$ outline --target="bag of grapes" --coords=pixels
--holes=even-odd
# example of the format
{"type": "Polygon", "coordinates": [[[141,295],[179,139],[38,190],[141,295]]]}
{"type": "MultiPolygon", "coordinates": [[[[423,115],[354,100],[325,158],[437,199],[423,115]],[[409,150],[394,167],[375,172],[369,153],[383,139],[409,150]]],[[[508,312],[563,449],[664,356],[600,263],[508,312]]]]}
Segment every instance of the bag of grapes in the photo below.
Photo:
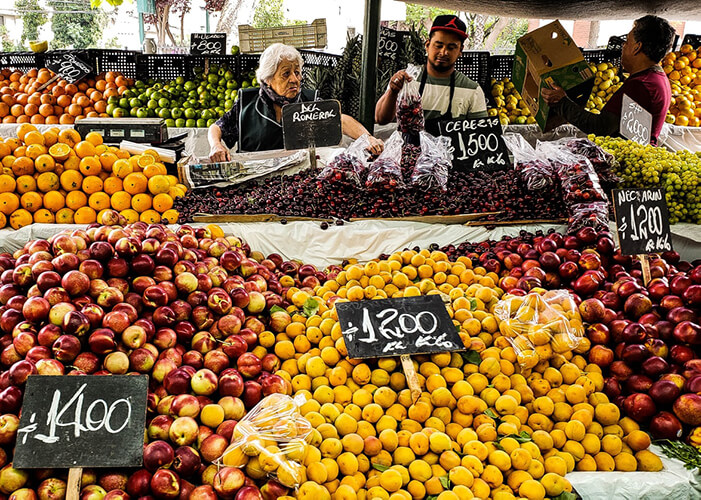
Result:
{"type": "MultiPolygon", "coordinates": [[[[397,121],[397,129],[402,133],[404,140],[415,145],[419,145],[419,133],[423,130],[425,125],[424,116],[420,94],[416,85],[411,85],[405,84],[400,91],[397,97],[396,111],[397,121]]],[[[405,71],[415,80],[417,80],[422,70],[421,66],[409,65],[405,71]]]]}
{"type": "Polygon", "coordinates": [[[434,189],[439,189],[444,192],[447,190],[448,172],[452,165],[449,151],[450,139],[446,137],[441,136],[437,138],[424,131],[420,132],[421,153],[418,158],[414,167],[411,177],[411,184],[422,187],[427,190],[434,189]]]}
{"type": "Polygon", "coordinates": [[[553,168],[549,161],[538,154],[534,148],[529,144],[521,134],[513,133],[507,133],[503,135],[505,143],[514,156],[514,167],[526,185],[527,189],[534,191],[548,188],[554,185],[555,179],[553,168]]]}
{"type": "Polygon", "coordinates": [[[572,205],[569,209],[569,213],[567,234],[574,234],[584,227],[593,227],[598,232],[609,229],[609,202],[593,202],[591,203],[584,203],[572,205]]]}
{"type": "Polygon", "coordinates": [[[404,142],[400,133],[396,130],[385,143],[384,150],[374,162],[369,166],[367,178],[365,185],[368,188],[379,190],[383,189],[388,190],[405,187],[402,176],[401,166],[402,156],[402,147],[404,142]]]}
{"type": "Polygon", "coordinates": [[[215,460],[215,464],[221,467],[233,467],[240,468],[246,466],[250,459],[257,458],[258,463],[268,477],[277,481],[285,487],[295,488],[305,481],[305,468],[303,464],[308,448],[307,438],[311,435],[312,427],[308,420],[301,415],[300,408],[307,400],[304,396],[299,395],[294,398],[283,394],[274,393],[261,400],[235,427],[230,444],[219,459],[215,460]]]}
{"type": "Polygon", "coordinates": [[[500,331],[514,350],[520,366],[525,369],[532,369],[540,362],[576,349],[583,344],[584,328],[577,304],[572,296],[565,290],[551,290],[541,292],[530,292],[524,296],[506,295],[496,304],[494,314],[498,318],[500,331]]]}
{"type": "Polygon", "coordinates": [[[369,134],[363,134],[357,139],[344,151],[336,155],[320,173],[317,178],[321,180],[337,180],[335,181],[349,180],[360,186],[362,179],[368,167],[369,154],[367,149],[370,145],[369,134]]]}

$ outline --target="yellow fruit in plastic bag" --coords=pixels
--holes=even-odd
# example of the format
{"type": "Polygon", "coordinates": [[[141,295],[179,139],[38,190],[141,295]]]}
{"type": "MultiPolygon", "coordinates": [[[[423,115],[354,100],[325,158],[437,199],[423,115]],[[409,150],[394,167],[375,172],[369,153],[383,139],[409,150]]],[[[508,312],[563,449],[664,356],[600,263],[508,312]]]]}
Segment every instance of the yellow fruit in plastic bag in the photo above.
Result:
{"type": "Polygon", "coordinates": [[[304,440],[300,439],[294,439],[290,441],[290,442],[283,446],[282,450],[286,457],[290,460],[301,462],[303,462],[306,457],[308,449],[308,445],[304,440]]]}
{"type": "Polygon", "coordinates": [[[221,459],[221,464],[226,466],[237,467],[241,467],[246,465],[249,461],[249,457],[244,454],[243,450],[239,447],[234,446],[230,446],[224,454],[221,459]]]}

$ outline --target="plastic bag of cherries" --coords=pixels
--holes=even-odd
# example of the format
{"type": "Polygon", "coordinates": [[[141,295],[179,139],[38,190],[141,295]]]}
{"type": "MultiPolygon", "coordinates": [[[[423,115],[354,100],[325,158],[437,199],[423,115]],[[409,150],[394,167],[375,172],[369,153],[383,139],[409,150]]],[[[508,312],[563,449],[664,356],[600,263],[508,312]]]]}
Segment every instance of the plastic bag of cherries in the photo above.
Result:
{"type": "Polygon", "coordinates": [[[567,206],[575,204],[602,201],[608,201],[606,195],[601,186],[599,177],[588,159],[581,155],[574,154],[565,147],[553,142],[542,142],[538,141],[536,150],[546,155],[554,169],[560,181],[563,192],[563,198],[567,206]]]}
{"type": "Polygon", "coordinates": [[[405,187],[403,180],[401,167],[403,139],[399,132],[394,132],[385,143],[385,147],[383,151],[379,156],[370,166],[365,184],[367,188],[375,190],[392,190],[405,187]]]}
{"type": "MultiPolygon", "coordinates": [[[[421,100],[421,96],[416,85],[405,84],[400,91],[397,100],[396,112],[398,129],[404,135],[406,140],[418,145],[419,137],[419,133],[423,130],[425,125],[424,116],[421,100]]],[[[415,80],[419,77],[421,70],[420,66],[409,65],[405,71],[415,80]]]]}
{"type": "Polygon", "coordinates": [[[584,227],[593,227],[597,233],[601,231],[609,228],[609,203],[605,202],[592,202],[572,205],[569,209],[569,213],[567,234],[574,234],[584,227]]]}
{"type": "Polygon", "coordinates": [[[349,180],[361,186],[363,177],[368,167],[369,154],[367,149],[370,145],[368,134],[364,134],[357,139],[344,151],[335,156],[331,161],[319,174],[317,178],[321,180],[337,180],[335,181],[349,180]]]}
{"type": "Polygon", "coordinates": [[[423,130],[420,134],[421,153],[416,162],[411,177],[411,184],[422,187],[427,190],[434,189],[439,189],[444,192],[447,190],[448,172],[452,165],[449,150],[450,139],[446,137],[434,137],[423,130]]]}
{"type": "Polygon", "coordinates": [[[538,155],[536,151],[525,139],[521,134],[511,133],[503,134],[504,141],[514,156],[514,167],[526,185],[527,189],[533,191],[541,190],[549,188],[554,185],[556,177],[550,162],[538,155]]]}

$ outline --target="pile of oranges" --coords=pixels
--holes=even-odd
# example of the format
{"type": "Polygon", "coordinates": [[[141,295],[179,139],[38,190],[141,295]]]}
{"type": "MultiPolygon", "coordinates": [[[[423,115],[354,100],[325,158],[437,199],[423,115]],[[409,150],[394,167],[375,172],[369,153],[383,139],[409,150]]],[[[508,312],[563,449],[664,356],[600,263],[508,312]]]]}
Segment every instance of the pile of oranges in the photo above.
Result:
{"type": "Polygon", "coordinates": [[[672,52],[666,55],[662,62],[663,67],[669,78],[673,95],[666,122],[682,126],[692,126],[697,127],[701,125],[701,46],[694,50],[691,45],[686,44],[681,46],[679,51],[672,52]]]}
{"type": "Polygon", "coordinates": [[[30,70],[26,73],[4,69],[0,73],[0,117],[3,123],[62,124],[72,124],[78,119],[86,117],[106,117],[107,101],[110,97],[122,95],[134,82],[117,72],[108,72],[75,84],[59,79],[42,88],[54,77],[54,73],[45,68],[30,70]]]}
{"type": "Polygon", "coordinates": [[[117,210],[130,223],[140,220],[149,223],[175,223],[179,213],[173,209],[173,199],[185,195],[186,187],[178,182],[177,177],[168,174],[156,151],[148,150],[142,154],[131,156],[128,152],[103,144],[102,135],[91,131],[83,140],[77,130],[52,128],[40,133],[34,125],[25,123],[18,127],[17,138],[0,139],[0,162],[2,166],[0,177],[0,228],[9,225],[15,229],[34,223],[88,224],[101,221],[106,210],[117,210]]]}

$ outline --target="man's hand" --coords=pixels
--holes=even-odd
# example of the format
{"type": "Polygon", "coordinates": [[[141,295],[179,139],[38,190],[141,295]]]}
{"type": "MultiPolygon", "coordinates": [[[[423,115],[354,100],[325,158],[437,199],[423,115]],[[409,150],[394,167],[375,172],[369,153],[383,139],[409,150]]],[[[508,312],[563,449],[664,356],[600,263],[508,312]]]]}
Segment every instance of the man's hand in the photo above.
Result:
{"type": "Polygon", "coordinates": [[[376,138],[372,136],[369,136],[369,146],[365,149],[373,155],[379,155],[384,150],[384,145],[383,141],[376,138]]]}
{"type": "Polygon", "coordinates": [[[221,162],[230,161],[231,157],[229,151],[223,144],[220,143],[213,146],[210,151],[209,156],[210,161],[215,162],[221,162]]]}
{"type": "Polygon", "coordinates": [[[543,97],[545,101],[548,105],[552,105],[556,104],[566,96],[565,92],[562,88],[555,84],[551,84],[551,89],[543,88],[541,91],[543,97]]]}
{"type": "Polygon", "coordinates": [[[391,77],[389,84],[389,87],[392,92],[396,94],[402,89],[405,83],[413,80],[411,76],[407,74],[405,70],[400,70],[391,77]]]}

